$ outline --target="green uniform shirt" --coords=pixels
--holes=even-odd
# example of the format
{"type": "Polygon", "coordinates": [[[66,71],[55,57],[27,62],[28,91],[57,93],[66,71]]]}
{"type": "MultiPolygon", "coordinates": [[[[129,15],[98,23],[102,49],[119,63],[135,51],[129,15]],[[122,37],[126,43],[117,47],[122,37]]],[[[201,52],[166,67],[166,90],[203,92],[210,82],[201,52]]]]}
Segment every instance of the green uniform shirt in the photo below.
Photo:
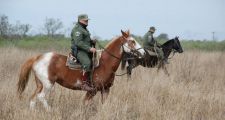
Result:
{"type": "Polygon", "coordinates": [[[144,36],[144,40],[143,44],[144,48],[149,48],[154,47],[154,45],[156,42],[154,38],[153,39],[153,34],[152,33],[148,31],[144,36]]]}
{"type": "Polygon", "coordinates": [[[143,45],[145,49],[149,49],[154,48],[156,53],[157,53],[157,55],[160,59],[164,59],[164,54],[162,50],[163,49],[161,49],[157,46],[160,46],[158,42],[157,44],[157,41],[153,38],[153,34],[152,33],[148,31],[144,36],[144,40],[143,45]],[[156,43],[156,47],[155,45],[156,43]]]}
{"type": "Polygon", "coordinates": [[[90,52],[91,45],[91,41],[90,34],[88,30],[83,28],[79,23],[76,23],[75,27],[73,29],[71,34],[72,42],[72,48],[76,45],[78,49],[78,50],[82,50],[86,52],[90,52]]]}

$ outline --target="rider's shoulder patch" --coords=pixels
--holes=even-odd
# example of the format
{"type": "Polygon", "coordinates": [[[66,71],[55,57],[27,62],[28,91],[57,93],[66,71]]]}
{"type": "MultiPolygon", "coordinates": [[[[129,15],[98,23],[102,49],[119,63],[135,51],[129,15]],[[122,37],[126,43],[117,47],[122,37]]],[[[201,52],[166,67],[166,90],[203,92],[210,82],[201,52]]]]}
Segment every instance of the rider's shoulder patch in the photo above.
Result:
{"type": "Polygon", "coordinates": [[[81,33],[78,31],[75,33],[75,36],[78,36],[76,37],[80,36],[81,33]]]}

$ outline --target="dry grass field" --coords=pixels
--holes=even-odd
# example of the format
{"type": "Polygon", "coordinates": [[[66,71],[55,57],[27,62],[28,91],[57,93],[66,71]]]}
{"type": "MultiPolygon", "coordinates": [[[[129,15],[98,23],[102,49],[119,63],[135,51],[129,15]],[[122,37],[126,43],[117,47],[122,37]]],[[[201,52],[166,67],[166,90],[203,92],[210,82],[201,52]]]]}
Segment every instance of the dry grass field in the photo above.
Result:
{"type": "MultiPolygon", "coordinates": [[[[93,104],[86,106],[82,105],[82,99],[84,96],[85,92],[69,90],[55,84],[49,96],[47,97],[48,101],[52,108],[51,112],[46,112],[41,103],[37,102],[36,110],[32,111],[29,108],[29,98],[35,89],[34,78],[32,75],[23,96],[23,100],[19,100],[16,93],[17,88],[18,74],[20,66],[27,58],[37,54],[45,52],[45,50],[27,50],[10,47],[0,49],[0,120],[34,120],[32,119],[39,120],[225,120],[225,52],[213,52],[187,51],[181,54],[176,54],[174,58],[170,62],[168,69],[170,73],[169,77],[162,72],[157,73],[156,69],[149,69],[141,67],[136,68],[133,72],[132,79],[128,81],[127,80],[126,76],[120,77],[116,77],[113,87],[111,89],[109,97],[104,104],[101,104],[99,92],[96,96],[95,95],[93,104]]],[[[67,51],[59,51],[65,54],[67,51]]],[[[117,73],[123,73],[119,69],[117,73]]]]}

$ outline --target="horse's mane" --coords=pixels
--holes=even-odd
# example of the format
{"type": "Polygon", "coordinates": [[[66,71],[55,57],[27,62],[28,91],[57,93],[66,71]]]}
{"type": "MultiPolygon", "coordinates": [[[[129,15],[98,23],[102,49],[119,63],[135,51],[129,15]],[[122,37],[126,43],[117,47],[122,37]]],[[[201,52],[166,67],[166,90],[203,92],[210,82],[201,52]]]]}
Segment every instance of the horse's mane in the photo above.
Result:
{"type": "Polygon", "coordinates": [[[168,44],[172,44],[170,43],[174,41],[174,39],[171,39],[162,44],[162,47],[167,46],[168,44]]]}
{"type": "Polygon", "coordinates": [[[111,45],[117,38],[118,40],[119,36],[115,36],[117,37],[113,37],[111,41],[104,47],[107,48],[108,48],[110,44],[111,45]]]}

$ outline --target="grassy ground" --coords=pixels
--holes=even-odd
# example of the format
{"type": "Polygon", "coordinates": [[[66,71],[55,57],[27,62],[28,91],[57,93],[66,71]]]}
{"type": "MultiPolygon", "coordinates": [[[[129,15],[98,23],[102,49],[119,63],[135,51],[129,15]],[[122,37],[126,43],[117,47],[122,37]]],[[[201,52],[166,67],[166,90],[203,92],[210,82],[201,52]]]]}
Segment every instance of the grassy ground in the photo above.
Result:
{"type": "MultiPolygon", "coordinates": [[[[101,104],[99,93],[94,98],[94,102],[89,106],[83,106],[82,102],[85,92],[69,90],[56,84],[48,97],[48,101],[52,108],[52,111],[46,112],[39,101],[34,112],[29,109],[29,98],[35,89],[34,79],[32,75],[22,100],[19,100],[16,94],[16,86],[18,79],[18,74],[20,66],[27,58],[37,54],[46,52],[55,49],[34,50],[11,47],[1,47],[0,62],[0,119],[31,120],[31,119],[62,120],[72,120],[76,119],[87,120],[147,120],[210,120],[221,120],[225,119],[225,69],[225,52],[209,52],[191,51],[176,55],[170,62],[168,69],[171,75],[168,77],[162,72],[157,73],[155,69],[150,69],[139,67],[135,69],[132,76],[132,80],[127,81],[126,76],[120,77],[116,77],[113,87],[111,89],[109,97],[104,104],[101,104]]],[[[66,55],[68,51],[66,50],[58,50],[56,51],[66,55]]],[[[123,73],[119,69],[116,73],[123,73]]]]}

